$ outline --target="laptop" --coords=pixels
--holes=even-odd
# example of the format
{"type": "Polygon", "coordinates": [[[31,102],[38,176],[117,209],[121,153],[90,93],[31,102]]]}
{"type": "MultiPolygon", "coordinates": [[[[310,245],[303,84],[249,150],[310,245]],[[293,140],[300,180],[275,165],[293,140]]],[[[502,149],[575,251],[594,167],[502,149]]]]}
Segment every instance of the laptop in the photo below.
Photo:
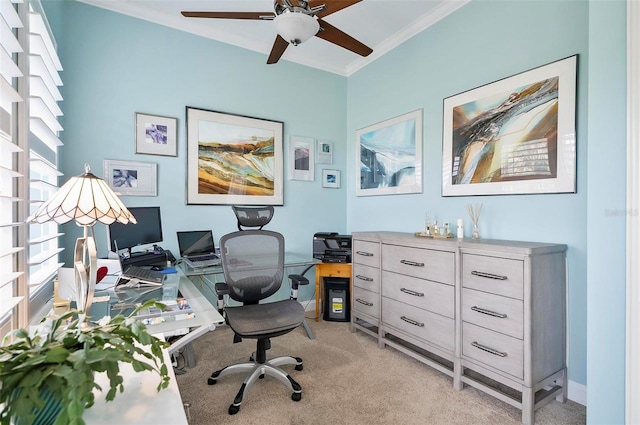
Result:
{"type": "Polygon", "coordinates": [[[221,260],[219,256],[215,254],[215,248],[212,230],[204,231],[181,231],[177,232],[177,236],[180,255],[185,263],[193,268],[200,268],[221,265],[221,260]]]}

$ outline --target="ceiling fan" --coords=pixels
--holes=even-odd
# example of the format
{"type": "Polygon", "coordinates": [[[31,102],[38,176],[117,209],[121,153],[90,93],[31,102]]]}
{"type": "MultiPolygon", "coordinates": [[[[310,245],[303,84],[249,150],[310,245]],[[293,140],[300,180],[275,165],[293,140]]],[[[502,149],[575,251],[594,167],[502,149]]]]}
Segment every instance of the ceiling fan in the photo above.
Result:
{"type": "Polygon", "coordinates": [[[196,12],[182,11],[181,14],[186,17],[203,18],[264,20],[274,20],[278,33],[266,64],[277,63],[290,43],[296,46],[306,41],[314,35],[362,56],[368,56],[373,50],[354,38],[323,20],[324,17],[355,4],[362,0],[275,0],[274,5],[274,12],[196,12]]]}

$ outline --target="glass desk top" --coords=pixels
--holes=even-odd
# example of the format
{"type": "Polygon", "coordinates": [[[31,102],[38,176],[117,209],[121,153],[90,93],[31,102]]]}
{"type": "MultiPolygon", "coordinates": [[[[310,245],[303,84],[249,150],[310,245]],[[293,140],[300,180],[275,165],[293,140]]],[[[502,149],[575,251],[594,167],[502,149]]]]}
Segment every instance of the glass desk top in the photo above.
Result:
{"type": "MultiPolygon", "coordinates": [[[[224,272],[221,265],[214,266],[198,268],[194,268],[182,262],[178,267],[187,276],[193,276],[210,275],[221,274],[224,272]]],[[[318,263],[318,260],[297,253],[285,252],[285,267],[310,266],[318,263]]]]}
{"type": "Polygon", "coordinates": [[[138,312],[138,315],[152,333],[171,333],[180,329],[197,327],[223,323],[224,319],[217,310],[206,298],[193,282],[180,271],[177,273],[167,274],[162,286],[143,286],[109,290],[109,313],[112,317],[120,313],[127,316],[140,304],[152,298],[167,305],[168,308],[164,311],[155,310],[138,312]],[[178,299],[183,300],[188,304],[188,308],[183,304],[177,302],[178,299]]]}

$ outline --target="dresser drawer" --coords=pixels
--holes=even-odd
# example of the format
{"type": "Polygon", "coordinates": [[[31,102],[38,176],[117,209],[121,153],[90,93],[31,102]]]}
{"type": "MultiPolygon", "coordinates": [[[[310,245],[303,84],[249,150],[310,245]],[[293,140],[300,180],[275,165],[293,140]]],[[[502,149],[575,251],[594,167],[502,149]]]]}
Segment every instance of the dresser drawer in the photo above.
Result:
{"type": "Polygon", "coordinates": [[[359,240],[354,240],[352,248],[352,262],[376,267],[380,267],[380,244],[376,242],[372,242],[359,240]]]}
{"type": "Polygon", "coordinates": [[[462,259],[462,283],[463,287],[475,289],[482,291],[502,295],[523,300],[523,289],[524,269],[522,261],[488,256],[469,254],[463,254],[462,259]]]}
{"type": "Polygon", "coordinates": [[[354,286],[353,288],[352,307],[353,310],[366,314],[379,320],[379,295],[373,292],[354,286]]]}
{"type": "Polygon", "coordinates": [[[469,323],[463,322],[462,327],[463,338],[462,339],[462,356],[483,363],[498,370],[502,371],[519,379],[523,379],[524,372],[523,351],[523,341],[515,338],[474,325],[469,323]]]}
{"type": "Polygon", "coordinates": [[[379,269],[374,267],[358,264],[353,264],[353,286],[362,288],[376,293],[380,293],[380,273],[379,269]]]}
{"type": "Polygon", "coordinates": [[[408,334],[438,346],[450,352],[454,352],[455,330],[454,320],[443,316],[420,309],[385,297],[382,298],[383,321],[390,326],[392,326],[408,334]]]}
{"type": "Polygon", "coordinates": [[[455,282],[455,258],[454,253],[427,249],[382,244],[382,254],[383,260],[382,269],[407,275],[453,285],[455,282]]]}
{"type": "Polygon", "coordinates": [[[519,300],[465,288],[462,291],[462,320],[486,328],[517,338],[523,339],[523,302],[519,300]]]}
{"type": "Polygon", "coordinates": [[[408,304],[451,318],[455,318],[454,291],[454,286],[444,284],[386,271],[382,271],[382,279],[384,283],[382,290],[382,295],[389,298],[408,304]]]}

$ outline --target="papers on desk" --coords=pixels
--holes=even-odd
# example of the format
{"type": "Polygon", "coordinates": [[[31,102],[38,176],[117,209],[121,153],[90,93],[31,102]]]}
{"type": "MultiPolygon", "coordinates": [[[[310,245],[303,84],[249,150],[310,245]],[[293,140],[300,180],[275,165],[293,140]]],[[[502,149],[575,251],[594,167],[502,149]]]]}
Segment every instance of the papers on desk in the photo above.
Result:
{"type": "Polygon", "coordinates": [[[159,324],[169,320],[185,320],[195,317],[191,306],[186,298],[179,297],[174,300],[165,300],[159,301],[166,306],[163,310],[153,307],[138,312],[138,317],[147,325],[159,324]]]}

